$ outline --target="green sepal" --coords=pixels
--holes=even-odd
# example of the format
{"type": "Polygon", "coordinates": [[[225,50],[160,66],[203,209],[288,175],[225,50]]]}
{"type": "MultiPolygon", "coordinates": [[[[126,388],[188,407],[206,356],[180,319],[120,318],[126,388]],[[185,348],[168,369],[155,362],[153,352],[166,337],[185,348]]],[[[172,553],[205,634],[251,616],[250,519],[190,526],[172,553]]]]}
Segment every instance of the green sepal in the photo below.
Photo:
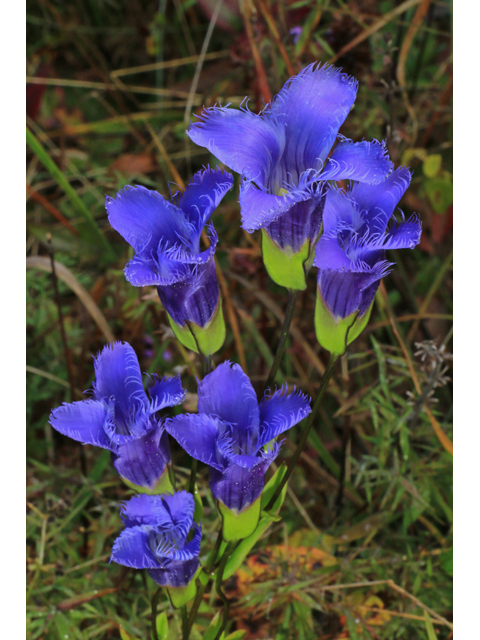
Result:
{"type": "Polygon", "coordinates": [[[261,506],[261,501],[260,496],[256,500],[243,510],[237,513],[227,507],[221,500],[217,500],[217,504],[222,520],[222,536],[224,541],[228,542],[245,538],[251,535],[255,530],[259,521],[261,506]]]}
{"type": "MultiPolygon", "coordinates": [[[[261,496],[261,508],[264,509],[267,505],[274,494],[277,488],[280,484],[287,470],[287,466],[285,462],[283,462],[270,479],[265,486],[261,496]]],[[[285,484],[280,495],[278,497],[270,511],[270,513],[276,513],[281,507],[285,498],[287,490],[287,484],[285,484]]]]}
{"type": "Polygon", "coordinates": [[[193,518],[196,523],[198,523],[202,520],[203,514],[203,504],[201,498],[199,494],[197,485],[195,484],[193,495],[194,501],[194,514],[193,518]]]}
{"type": "Polygon", "coordinates": [[[335,318],[324,301],[320,291],[317,287],[317,292],[315,312],[315,329],[317,339],[321,346],[331,353],[337,356],[341,356],[345,353],[347,346],[357,338],[366,326],[370,317],[373,303],[363,315],[359,317],[357,311],[344,318],[335,318]]]}
{"type": "Polygon", "coordinates": [[[192,322],[188,322],[183,326],[176,323],[167,312],[167,314],[171,328],[179,341],[187,348],[204,356],[209,356],[213,354],[221,348],[224,342],[226,335],[226,331],[222,308],[222,300],[219,296],[219,301],[216,309],[212,316],[211,320],[203,328],[192,322]]]}
{"type": "Polygon", "coordinates": [[[223,577],[225,580],[232,576],[242,564],[245,558],[253,547],[271,524],[275,521],[279,520],[279,518],[264,514],[261,518],[254,532],[248,537],[241,541],[230,556],[226,564],[223,577]]]}
{"type": "Polygon", "coordinates": [[[262,252],[264,264],[268,273],[274,282],[288,289],[297,290],[305,290],[307,286],[306,280],[306,276],[311,266],[313,254],[310,257],[310,249],[311,243],[309,238],[304,244],[298,253],[294,253],[288,249],[284,250],[277,245],[270,237],[264,228],[262,231],[262,252]]]}
{"type": "Polygon", "coordinates": [[[130,488],[136,491],[136,492],[150,495],[165,494],[165,493],[172,494],[175,492],[170,477],[171,465],[167,465],[163,473],[157,481],[154,486],[150,488],[135,484],[123,477],[121,477],[123,482],[130,488]]]}
{"type": "Polygon", "coordinates": [[[199,568],[189,583],[189,584],[184,587],[166,587],[168,596],[173,608],[178,609],[194,598],[197,590],[196,579],[199,575],[201,571],[201,568],[199,568]]]}

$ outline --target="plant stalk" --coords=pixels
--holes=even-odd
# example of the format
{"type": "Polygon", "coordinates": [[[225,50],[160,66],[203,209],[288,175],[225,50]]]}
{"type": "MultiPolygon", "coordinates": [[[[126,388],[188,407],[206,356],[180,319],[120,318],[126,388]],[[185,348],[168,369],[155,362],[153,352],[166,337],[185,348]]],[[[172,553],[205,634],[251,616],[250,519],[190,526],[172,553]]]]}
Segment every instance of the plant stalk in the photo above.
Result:
{"type": "Polygon", "coordinates": [[[285,348],[286,342],[289,332],[290,325],[292,320],[293,314],[299,291],[297,290],[288,289],[288,301],[281,333],[281,335],[276,354],[269,374],[265,384],[264,390],[269,389],[273,383],[281,362],[285,348]]]}

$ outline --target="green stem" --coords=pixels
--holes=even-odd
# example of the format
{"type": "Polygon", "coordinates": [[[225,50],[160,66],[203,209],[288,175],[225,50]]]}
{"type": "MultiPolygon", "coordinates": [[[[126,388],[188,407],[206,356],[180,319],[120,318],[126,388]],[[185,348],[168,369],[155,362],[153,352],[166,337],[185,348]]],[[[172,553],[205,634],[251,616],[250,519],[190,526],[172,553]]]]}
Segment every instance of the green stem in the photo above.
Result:
{"type": "Polygon", "coordinates": [[[330,353],[330,359],[326,369],[321,379],[314,405],[305,425],[299,442],[293,456],[290,461],[286,472],[281,482],[277,488],[265,509],[267,511],[272,508],[282,491],[288,481],[299,458],[308,437],[310,430],[331,376],[333,372],[338,356],[330,353]]]}
{"type": "Polygon", "coordinates": [[[222,624],[216,635],[215,640],[219,640],[227,625],[230,605],[230,603],[222,588],[223,576],[226,564],[236,544],[235,542],[230,542],[227,546],[223,555],[216,573],[215,588],[223,603],[224,607],[222,624]]]}
{"type": "Polygon", "coordinates": [[[188,617],[186,604],[180,608],[181,613],[182,633],[182,638],[185,639],[189,636],[187,634],[188,632],[188,617]]]}
{"type": "MultiPolygon", "coordinates": [[[[189,614],[187,628],[187,632],[184,640],[188,640],[192,628],[207,585],[200,583],[198,586],[196,596],[189,614]]],[[[216,558],[222,542],[222,532],[220,528],[214,548],[203,570],[208,575],[210,575],[216,560],[216,558]]]]}
{"type": "Polygon", "coordinates": [[[299,292],[298,290],[288,289],[288,301],[281,333],[281,335],[276,354],[269,374],[265,384],[265,390],[271,387],[273,383],[279,367],[283,355],[296,302],[299,292]]]}
{"type": "Polygon", "coordinates": [[[156,623],[157,615],[157,607],[163,587],[159,587],[156,591],[152,599],[152,603],[151,608],[152,608],[151,617],[151,627],[152,635],[154,640],[159,640],[156,623]]]}

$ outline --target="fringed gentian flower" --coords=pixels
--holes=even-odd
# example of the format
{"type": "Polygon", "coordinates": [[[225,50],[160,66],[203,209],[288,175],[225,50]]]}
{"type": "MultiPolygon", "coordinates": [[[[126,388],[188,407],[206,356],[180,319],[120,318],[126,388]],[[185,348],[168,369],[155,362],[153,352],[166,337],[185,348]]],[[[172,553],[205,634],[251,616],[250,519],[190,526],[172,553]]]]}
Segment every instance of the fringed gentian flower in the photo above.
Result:
{"type": "MultiPolygon", "coordinates": [[[[202,528],[193,521],[194,509],[194,497],[185,491],[170,494],[151,496],[138,494],[123,505],[121,517],[126,527],[115,541],[112,550],[111,560],[119,564],[137,569],[147,569],[149,574],[157,584],[177,590],[188,587],[200,566],[199,557],[202,533],[202,528]]],[[[178,593],[172,598],[173,592],[169,590],[173,603],[178,605],[178,593]]],[[[189,590],[187,600],[194,596],[194,591],[189,590]]]]}
{"type": "Polygon", "coordinates": [[[385,259],[385,250],[404,248],[412,249],[419,243],[421,234],[421,223],[415,214],[403,224],[397,225],[393,211],[411,182],[411,175],[408,169],[400,167],[378,186],[354,183],[345,191],[331,189],[327,195],[323,219],[323,234],[317,245],[314,264],[319,269],[315,321],[317,337],[321,345],[331,352],[339,355],[344,353],[347,345],[355,339],[367,324],[374,298],[381,279],[389,273],[393,264],[385,259]]]}
{"type": "Polygon", "coordinates": [[[173,330],[181,342],[190,349],[209,356],[220,348],[225,338],[225,328],[221,306],[221,299],[216,275],[214,255],[218,237],[209,219],[227,191],[233,186],[232,176],[219,170],[207,169],[196,174],[189,183],[184,193],[173,195],[170,202],[158,193],[140,186],[134,187],[128,186],[117,194],[116,199],[106,197],[106,207],[110,223],[135,250],[135,255],[125,268],[125,277],[133,286],[145,286],[156,285],[160,299],[166,310],[173,330]],[[200,245],[200,237],[205,224],[209,233],[210,247],[202,251],[200,245]]]}
{"type": "Polygon", "coordinates": [[[51,412],[50,423],[59,432],[85,444],[91,444],[110,450],[114,467],[126,483],[139,491],[155,493],[172,489],[167,472],[171,461],[167,435],[164,429],[164,421],[156,415],[161,409],[180,404],[186,396],[179,377],[158,379],[155,375],[151,377],[152,384],[148,389],[148,397],[144,389],[137,357],[132,347],[127,343],[115,342],[107,346],[99,353],[94,362],[96,381],[93,385],[92,398],[70,404],[66,403],[51,412]]]}
{"type": "Polygon", "coordinates": [[[210,488],[216,500],[223,518],[223,534],[225,539],[245,538],[255,529],[260,513],[260,498],[264,485],[266,471],[279,452],[280,445],[273,441],[277,436],[294,426],[310,413],[310,398],[298,392],[287,394],[285,386],[271,396],[265,395],[259,406],[253,387],[239,365],[224,362],[198,384],[198,414],[189,414],[177,416],[166,422],[166,429],[190,456],[210,466],[210,488]]]}
{"type": "Polygon", "coordinates": [[[326,181],[348,179],[375,184],[384,179],[392,168],[384,145],[376,141],[355,143],[342,138],[327,161],[327,157],[342,125],[353,105],[357,90],[357,81],[333,67],[312,64],[295,77],[289,79],[280,92],[258,117],[245,108],[239,110],[222,107],[208,108],[202,113],[198,122],[191,124],[187,133],[194,142],[207,148],[224,163],[244,177],[240,189],[240,202],[243,228],[249,231],[262,229],[263,258],[270,276],[279,284],[288,288],[301,290],[306,288],[306,276],[313,260],[314,248],[320,233],[326,190],[326,181]]]}

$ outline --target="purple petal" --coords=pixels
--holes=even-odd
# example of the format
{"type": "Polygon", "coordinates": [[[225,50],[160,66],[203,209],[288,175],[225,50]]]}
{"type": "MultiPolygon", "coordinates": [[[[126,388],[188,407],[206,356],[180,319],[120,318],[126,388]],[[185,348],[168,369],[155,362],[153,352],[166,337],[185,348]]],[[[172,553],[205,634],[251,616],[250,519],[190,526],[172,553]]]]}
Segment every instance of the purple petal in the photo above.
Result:
{"type": "Polygon", "coordinates": [[[272,118],[285,127],[286,142],[282,160],[284,176],[290,175],[294,184],[304,170],[320,170],[327,155],[336,138],[339,129],[346,118],[355,100],[358,85],[357,81],[333,67],[325,65],[321,66],[315,63],[307,67],[297,76],[289,79],[274,100],[270,112],[272,118]]]}
{"type": "Polygon", "coordinates": [[[204,110],[199,117],[199,121],[191,124],[186,134],[197,144],[205,147],[222,162],[238,173],[254,181],[260,186],[266,186],[267,178],[274,170],[280,159],[284,145],[284,131],[276,123],[261,116],[257,116],[246,109],[231,109],[227,107],[212,107],[204,110]]]}
{"type": "Polygon", "coordinates": [[[155,582],[161,586],[168,587],[183,587],[188,585],[200,565],[199,557],[183,562],[170,562],[167,567],[160,569],[149,569],[148,573],[155,582]]]}
{"type": "Polygon", "coordinates": [[[165,506],[161,496],[155,495],[137,494],[122,505],[121,517],[126,527],[131,527],[145,524],[157,527],[170,527],[172,523],[171,517],[165,506]]]}
{"type": "Polygon", "coordinates": [[[363,272],[320,270],[317,279],[320,292],[329,309],[336,318],[344,318],[357,311],[363,315],[373,301],[381,279],[388,271],[389,263],[383,261],[376,264],[372,270],[363,272]]]}
{"type": "Polygon", "coordinates": [[[111,560],[122,565],[138,569],[151,569],[158,568],[160,564],[154,555],[150,546],[150,537],[151,527],[144,525],[124,529],[115,541],[112,550],[111,560]]]}
{"type": "Polygon", "coordinates": [[[289,429],[301,421],[311,412],[309,396],[303,394],[299,392],[288,393],[285,385],[270,397],[266,396],[260,404],[260,434],[258,442],[258,446],[263,446],[285,431],[289,429]]]}
{"type": "Polygon", "coordinates": [[[208,169],[198,172],[190,181],[186,188],[185,192],[179,198],[177,204],[183,211],[190,222],[194,224],[199,235],[203,227],[224,196],[233,186],[233,179],[230,174],[219,169],[215,170],[208,169]]]}
{"type": "Polygon", "coordinates": [[[152,402],[150,410],[153,411],[158,411],[166,407],[172,407],[176,405],[181,404],[185,397],[186,391],[182,386],[180,375],[173,377],[164,377],[160,381],[156,375],[151,376],[153,383],[148,389],[148,394],[152,402]]]}
{"type": "Polygon", "coordinates": [[[265,474],[270,462],[264,460],[250,469],[232,464],[223,474],[213,469],[210,472],[210,488],[215,499],[219,499],[230,509],[240,511],[247,507],[259,497],[263,490],[265,479],[265,474]]]}
{"type": "Polygon", "coordinates": [[[160,240],[174,244],[178,243],[179,237],[185,234],[185,217],[182,211],[169,202],[157,192],[140,186],[133,187],[127,186],[117,193],[116,199],[106,197],[106,206],[109,222],[137,252],[144,251],[150,252],[156,250],[160,240]]]}
{"type": "Polygon", "coordinates": [[[159,559],[164,558],[168,561],[179,561],[184,562],[199,556],[200,551],[202,532],[201,527],[195,525],[192,539],[182,547],[181,544],[185,539],[192,525],[193,511],[190,517],[188,529],[182,537],[181,542],[176,532],[169,531],[164,533],[160,532],[152,544],[157,544],[157,550],[154,549],[155,556],[159,559]],[[169,544],[171,541],[179,547],[169,544]]]}
{"type": "Polygon", "coordinates": [[[59,432],[67,436],[84,444],[92,444],[106,449],[110,449],[110,440],[104,427],[113,421],[113,408],[110,408],[106,403],[95,400],[85,400],[68,404],[66,403],[51,412],[49,423],[59,432]]]}
{"type": "Polygon", "coordinates": [[[336,146],[321,175],[322,180],[340,180],[349,179],[372,184],[377,184],[386,178],[393,168],[393,164],[389,159],[386,145],[377,141],[369,142],[364,141],[357,143],[345,139],[336,146]]]}
{"type": "Polygon", "coordinates": [[[333,238],[323,235],[320,239],[316,246],[315,253],[314,265],[320,269],[341,270],[346,270],[350,271],[352,268],[352,262],[340,245],[336,237],[333,238]]]}
{"type": "Polygon", "coordinates": [[[405,167],[400,167],[389,175],[387,179],[377,185],[369,185],[362,183],[358,183],[354,184],[351,190],[347,193],[348,197],[356,202],[359,210],[366,210],[368,213],[368,219],[373,231],[383,236],[389,221],[396,207],[409,185],[411,180],[411,172],[405,167]]]}
{"type": "Polygon", "coordinates": [[[417,215],[413,214],[409,220],[398,226],[395,226],[387,232],[387,234],[384,239],[379,242],[382,249],[386,250],[391,249],[408,248],[413,249],[420,241],[422,229],[422,225],[417,215]]]}
{"type": "Polygon", "coordinates": [[[191,457],[201,461],[210,466],[222,471],[224,467],[220,460],[218,459],[216,443],[219,436],[219,421],[214,418],[204,414],[188,414],[175,417],[166,421],[165,426],[167,431],[191,457]]]}
{"type": "Polygon", "coordinates": [[[142,377],[136,353],[128,343],[115,342],[108,345],[99,353],[94,362],[96,381],[94,388],[95,398],[98,399],[115,397],[115,417],[126,420],[132,410],[148,406],[148,400],[143,386],[142,377]],[[117,415],[120,409],[122,416],[117,415]]]}
{"type": "Polygon", "coordinates": [[[163,258],[154,259],[148,255],[136,255],[127,263],[124,269],[124,273],[127,280],[132,286],[142,287],[147,286],[162,286],[174,284],[187,278],[191,270],[188,265],[163,258]]]}
{"type": "Polygon", "coordinates": [[[203,328],[210,321],[218,305],[220,292],[216,274],[215,262],[213,258],[208,264],[198,266],[190,277],[182,282],[168,286],[159,286],[157,290],[160,299],[167,312],[178,325],[184,326],[186,322],[192,322],[203,328]]]}
{"type": "Polygon", "coordinates": [[[167,465],[171,459],[167,436],[162,427],[158,426],[139,438],[132,438],[117,447],[112,456],[112,460],[117,473],[134,484],[144,487],[152,488],[163,474],[167,465]]]}
{"type": "Polygon", "coordinates": [[[224,422],[231,424],[235,432],[237,425],[239,431],[245,432],[258,429],[259,421],[259,409],[255,392],[248,378],[239,365],[226,361],[218,366],[213,372],[209,374],[198,384],[198,412],[212,416],[216,416],[224,422]]]}
{"type": "Polygon", "coordinates": [[[320,230],[325,202],[325,194],[314,197],[314,198],[295,204],[275,221],[266,227],[266,231],[272,240],[283,249],[288,249],[295,253],[299,252],[307,240],[315,242],[320,230]]]}

